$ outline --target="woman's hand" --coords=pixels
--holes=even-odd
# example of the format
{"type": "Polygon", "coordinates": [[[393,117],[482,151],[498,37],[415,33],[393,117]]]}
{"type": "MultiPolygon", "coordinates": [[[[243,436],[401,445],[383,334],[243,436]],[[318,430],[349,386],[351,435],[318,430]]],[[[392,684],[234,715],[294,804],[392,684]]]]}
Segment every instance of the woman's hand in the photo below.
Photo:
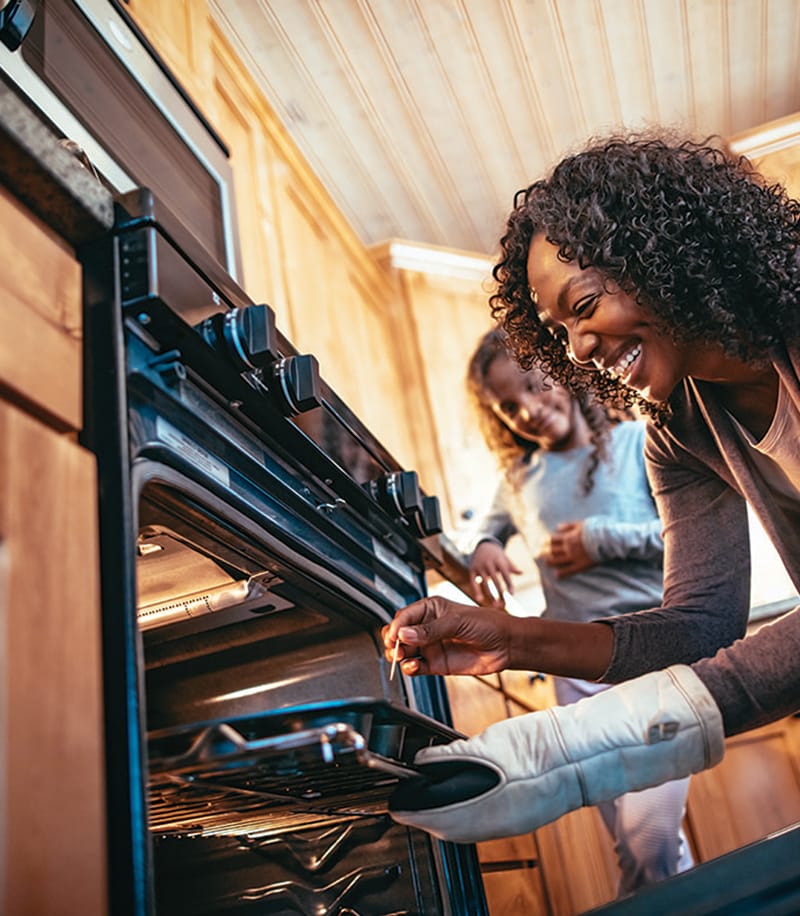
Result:
{"type": "Polygon", "coordinates": [[[586,570],[596,565],[596,561],[588,554],[584,545],[582,534],[583,530],[583,521],[561,523],[551,536],[540,554],[540,558],[549,565],[555,568],[557,577],[564,578],[586,570]]]}
{"type": "Polygon", "coordinates": [[[437,596],[422,599],[399,611],[391,623],[382,629],[386,660],[393,661],[396,643],[400,642],[397,657],[404,673],[410,675],[488,674],[498,672],[509,666],[510,660],[509,648],[516,619],[502,611],[491,608],[466,606],[437,596]]]}
{"type": "Polygon", "coordinates": [[[493,541],[483,541],[478,545],[473,554],[470,563],[471,595],[479,605],[488,599],[493,606],[500,608],[504,607],[503,593],[507,591],[513,595],[512,575],[522,573],[512,562],[501,545],[493,541]],[[494,584],[494,594],[490,588],[489,582],[494,584]]]}

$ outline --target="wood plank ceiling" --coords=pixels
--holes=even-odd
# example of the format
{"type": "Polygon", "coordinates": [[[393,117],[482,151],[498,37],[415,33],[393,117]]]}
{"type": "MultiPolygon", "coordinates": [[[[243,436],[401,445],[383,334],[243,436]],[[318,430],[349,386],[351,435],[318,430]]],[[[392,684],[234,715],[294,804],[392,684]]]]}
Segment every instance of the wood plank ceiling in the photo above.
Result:
{"type": "Polygon", "coordinates": [[[211,0],[216,17],[285,126],[361,240],[367,245],[396,238],[493,255],[515,190],[540,177],[556,160],[594,134],[661,123],[697,134],[733,135],[796,112],[800,106],[800,0],[211,0]]]}

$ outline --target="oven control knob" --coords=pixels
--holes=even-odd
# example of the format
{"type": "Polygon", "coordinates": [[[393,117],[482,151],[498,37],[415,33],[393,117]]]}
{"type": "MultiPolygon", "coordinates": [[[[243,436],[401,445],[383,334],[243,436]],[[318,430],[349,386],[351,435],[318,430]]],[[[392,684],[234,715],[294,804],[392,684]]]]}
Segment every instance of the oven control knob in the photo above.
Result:
{"type": "Polygon", "coordinates": [[[266,369],[280,357],[277,347],[277,336],[274,310],[267,305],[253,305],[245,308],[235,308],[225,312],[215,314],[197,325],[196,329],[211,347],[231,361],[240,373],[266,369]]]}
{"type": "Polygon", "coordinates": [[[441,517],[438,497],[422,495],[416,471],[398,471],[383,476],[364,485],[370,494],[390,515],[404,520],[419,537],[426,537],[442,532],[441,517]]]}
{"type": "Polygon", "coordinates": [[[425,496],[422,501],[422,505],[417,517],[420,534],[425,537],[441,533],[442,529],[442,525],[439,499],[435,496],[425,496]]]}
{"type": "Polygon", "coordinates": [[[270,371],[271,381],[268,385],[269,389],[277,399],[285,414],[289,416],[300,414],[321,406],[319,366],[317,359],[312,355],[305,354],[282,358],[275,362],[270,371]]]}
{"type": "Polygon", "coordinates": [[[366,485],[371,496],[391,515],[398,518],[408,518],[413,516],[421,506],[422,498],[417,475],[415,471],[396,471],[369,482],[366,485]]]}

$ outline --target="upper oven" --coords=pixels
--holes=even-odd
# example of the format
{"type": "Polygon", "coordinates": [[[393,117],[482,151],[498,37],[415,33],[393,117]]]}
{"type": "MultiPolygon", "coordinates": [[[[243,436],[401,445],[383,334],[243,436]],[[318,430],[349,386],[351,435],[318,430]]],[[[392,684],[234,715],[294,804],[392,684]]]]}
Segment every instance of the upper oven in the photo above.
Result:
{"type": "Polygon", "coordinates": [[[158,198],[142,189],[119,199],[115,231],[84,249],[87,402],[85,442],[98,456],[100,488],[112,908],[115,913],[192,914],[482,914],[486,911],[476,851],[395,824],[388,815],[388,799],[399,783],[415,774],[413,758],[421,747],[455,738],[442,679],[390,677],[379,633],[397,609],[425,594],[425,572],[440,524],[437,499],[421,491],[415,472],[402,468],[325,382],[314,355],[299,353],[279,331],[270,307],[253,303],[158,198]]]}
{"type": "Polygon", "coordinates": [[[141,186],[149,187],[192,232],[204,248],[234,279],[242,277],[233,182],[228,148],[134,22],[120,0],[23,0],[17,16],[24,18],[27,31],[14,51],[0,43],[0,75],[39,111],[54,130],[113,193],[127,193],[141,186]]]}

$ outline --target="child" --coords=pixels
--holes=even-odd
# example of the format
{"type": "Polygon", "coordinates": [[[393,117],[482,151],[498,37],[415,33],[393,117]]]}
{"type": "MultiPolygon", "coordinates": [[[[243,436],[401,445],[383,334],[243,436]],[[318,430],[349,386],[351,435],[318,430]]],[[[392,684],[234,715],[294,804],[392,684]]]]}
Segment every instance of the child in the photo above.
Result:
{"type": "MultiPolygon", "coordinates": [[[[536,560],[546,604],[542,617],[582,621],[638,610],[661,602],[663,544],[660,523],[645,475],[643,451],[644,423],[630,421],[612,423],[606,410],[587,394],[576,397],[547,379],[539,369],[522,370],[508,352],[505,332],[496,327],[482,338],[470,362],[466,380],[486,442],[499,458],[502,472],[492,506],[478,524],[470,564],[474,599],[502,606],[502,592],[513,593],[512,575],[518,572],[503,549],[511,535],[520,534],[536,560]]],[[[639,793],[630,793],[597,806],[614,841],[621,872],[619,894],[625,894],[689,868],[693,863],[681,826],[688,787],[688,777],[639,793]]],[[[605,689],[606,685],[559,677],[553,679],[557,701],[564,706],[605,689]]]]}

